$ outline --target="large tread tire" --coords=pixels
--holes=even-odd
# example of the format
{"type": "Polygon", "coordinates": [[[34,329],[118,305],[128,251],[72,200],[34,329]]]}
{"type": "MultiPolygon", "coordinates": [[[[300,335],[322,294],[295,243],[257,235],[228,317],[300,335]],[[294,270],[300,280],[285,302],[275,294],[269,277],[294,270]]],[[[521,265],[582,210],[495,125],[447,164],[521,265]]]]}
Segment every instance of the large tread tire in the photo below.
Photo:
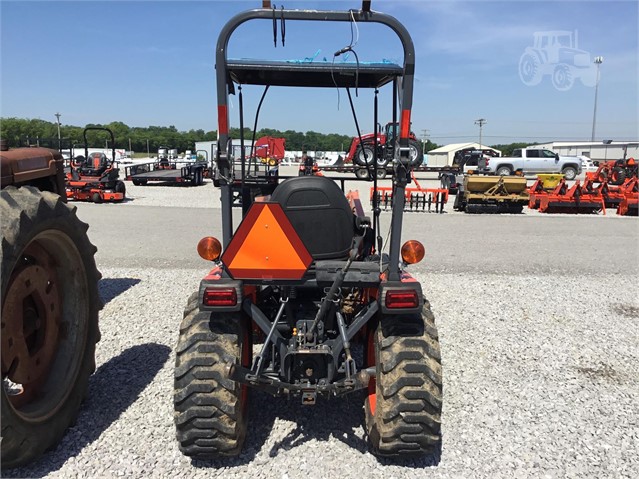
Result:
{"type": "Polygon", "coordinates": [[[419,457],[435,452],[441,444],[442,377],[440,347],[434,317],[426,300],[421,315],[407,316],[382,317],[374,336],[373,346],[375,351],[376,375],[374,397],[368,396],[365,403],[366,427],[369,445],[372,452],[378,456],[399,459],[407,459],[419,457]]]}
{"type": "Polygon", "coordinates": [[[98,315],[102,305],[98,290],[100,276],[93,257],[97,249],[86,236],[88,225],[77,218],[75,206],[66,205],[58,195],[26,186],[21,188],[8,187],[0,193],[0,211],[2,235],[0,252],[2,287],[2,369],[3,385],[1,395],[2,469],[24,466],[59,443],[66,429],[75,422],[82,401],[86,394],[89,376],[95,371],[95,345],[100,339],[98,315]],[[21,340],[34,358],[46,354],[48,368],[40,366],[45,362],[30,361],[20,348],[15,353],[15,327],[22,328],[34,318],[23,311],[21,316],[10,303],[36,302],[37,295],[46,298],[44,306],[35,306],[31,313],[36,314],[40,325],[35,328],[45,336],[44,342],[31,343],[23,336],[21,340]],[[25,276],[46,279],[38,282],[47,287],[36,287],[31,291],[20,288],[25,276]],[[28,371],[29,378],[19,380],[17,370],[28,371]],[[11,382],[19,384],[23,391],[17,394],[11,382]],[[57,294],[51,294],[51,285],[57,289],[57,294]],[[42,331],[42,322],[48,326],[42,331]],[[59,331],[51,336],[50,331],[59,331]]]}
{"type": "Polygon", "coordinates": [[[411,139],[409,139],[409,148],[411,148],[411,158],[410,167],[418,167],[423,164],[424,158],[422,147],[419,141],[411,139]]]}
{"type": "Polygon", "coordinates": [[[366,143],[358,145],[354,155],[353,162],[355,165],[367,167],[368,165],[372,165],[374,160],[374,150],[373,145],[366,143]]]}
{"type": "Polygon", "coordinates": [[[177,438],[181,452],[196,459],[206,460],[229,456],[236,456],[240,454],[246,435],[248,415],[248,388],[228,378],[226,366],[230,363],[249,365],[251,358],[251,348],[247,320],[241,313],[212,313],[199,310],[198,297],[196,292],[188,300],[181,326],[176,353],[174,392],[174,415],[177,438]]]}

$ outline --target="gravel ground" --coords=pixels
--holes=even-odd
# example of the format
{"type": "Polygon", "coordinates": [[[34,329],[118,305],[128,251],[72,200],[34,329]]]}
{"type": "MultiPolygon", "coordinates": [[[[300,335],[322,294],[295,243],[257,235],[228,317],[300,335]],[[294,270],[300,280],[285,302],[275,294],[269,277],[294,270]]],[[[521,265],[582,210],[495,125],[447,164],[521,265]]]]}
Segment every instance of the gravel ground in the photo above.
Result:
{"type": "MultiPolygon", "coordinates": [[[[567,265],[539,270],[506,264],[494,267],[500,256],[483,253],[488,268],[476,269],[477,255],[472,251],[458,251],[459,270],[421,266],[414,271],[433,307],[440,333],[444,374],[443,444],[440,453],[422,460],[399,465],[377,459],[367,452],[363,427],[363,394],[320,402],[314,407],[302,407],[299,402],[252,392],[248,438],[240,458],[216,462],[193,462],[179,452],[175,438],[172,407],[174,348],[185,301],[207,269],[196,264],[180,268],[150,262],[132,268],[114,267],[110,255],[97,255],[103,276],[100,287],[106,305],[100,316],[102,337],[97,349],[97,369],[76,425],[70,429],[61,444],[28,468],[4,471],[4,477],[205,477],[287,478],[362,477],[408,478],[417,477],[639,477],[639,295],[638,228],[624,228],[625,235],[602,250],[611,256],[625,255],[627,268],[612,267],[603,260],[600,268],[587,268],[577,263],[573,272],[567,265]]],[[[210,185],[194,188],[135,187],[127,183],[133,200],[125,205],[209,206],[216,192],[210,185]]],[[[555,219],[547,220],[532,217],[538,231],[520,246],[522,261],[532,265],[540,260],[538,251],[530,247],[539,241],[552,242],[555,219]]],[[[618,218],[612,223],[597,215],[580,219],[594,234],[605,225],[637,225],[636,218],[618,218]]],[[[104,224],[91,219],[92,240],[102,249],[104,224]]],[[[440,228],[429,232],[442,244],[459,233],[440,228]]],[[[89,205],[78,209],[84,219],[96,208],[112,208],[116,205],[89,205]]],[[[162,235],[161,229],[140,219],[147,235],[162,235]]],[[[499,219],[516,229],[523,218],[499,219]]],[[[130,209],[133,215],[155,208],[130,209]]]]}

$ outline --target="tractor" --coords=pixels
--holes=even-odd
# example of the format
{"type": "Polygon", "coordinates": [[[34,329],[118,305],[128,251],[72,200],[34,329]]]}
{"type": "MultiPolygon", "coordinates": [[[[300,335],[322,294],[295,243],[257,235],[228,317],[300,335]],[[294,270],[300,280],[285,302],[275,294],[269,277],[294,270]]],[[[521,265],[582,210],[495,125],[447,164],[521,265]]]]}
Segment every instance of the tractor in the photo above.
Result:
{"type": "Polygon", "coordinates": [[[45,148],[17,148],[9,151],[2,140],[0,155],[0,221],[2,236],[0,253],[2,302],[1,353],[2,380],[1,403],[1,460],[3,469],[23,466],[58,444],[67,428],[74,423],[87,389],[89,377],[95,369],[95,343],[99,341],[98,314],[102,306],[98,291],[99,274],[94,259],[95,249],[86,234],[88,225],[76,217],[76,209],[66,204],[63,156],[57,151],[45,148]]]}
{"type": "Polygon", "coordinates": [[[125,198],[126,188],[124,182],[119,179],[119,169],[115,167],[115,140],[111,129],[100,127],[86,127],[83,132],[85,155],[76,157],[71,160],[71,168],[67,174],[66,185],[66,195],[69,200],[91,201],[96,203],[109,202],[122,202],[125,198]],[[93,130],[109,132],[113,152],[110,160],[103,152],[94,152],[89,155],[88,148],[87,132],[93,130]]]}
{"type": "Polygon", "coordinates": [[[526,48],[519,61],[519,75],[523,83],[528,86],[534,86],[540,83],[545,75],[551,76],[553,86],[560,91],[569,90],[573,85],[576,78],[580,79],[585,86],[594,86],[596,81],[595,70],[591,62],[589,53],[578,48],[577,32],[565,31],[535,32],[533,46],[526,48]]]}
{"type": "MultiPolygon", "coordinates": [[[[378,169],[384,169],[388,164],[395,157],[396,139],[399,126],[397,122],[390,122],[385,125],[384,133],[377,133],[381,128],[377,124],[376,133],[362,135],[353,138],[351,145],[345,159],[346,162],[351,162],[355,165],[360,166],[367,166],[373,164],[373,157],[376,156],[376,165],[378,169]],[[377,145],[377,154],[374,156],[375,145],[377,145]]],[[[420,144],[412,130],[409,134],[410,162],[410,166],[415,167],[420,166],[423,161],[423,152],[420,144]]]]}
{"type": "MultiPolygon", "coordinates": [[[[413,238],[402,243],[402,227],[406,187],[412,179],[411,139],[409,129],[413,95],[415,51],[409,32],[396,18],[369,9],[370,2],[363,2],[362,10],[330,11],[279,9],[261,8],[238,13],[221,29],[216,48],[218,139],[216,184],[220,187],[222,238],[202,237],[196,248],[201,257],[212,262],[212,268],[187,301],[177,343],[174,376],[174,416],[179,449],[196,460],[238,456],[251,429],[248,404],[255,389],[292,399],[310,408],[319,401],[332,400],[350,394],[362,401],[364,426],[370,450],[378,456],[401,460],[435,454],[441,445],[442,377],[440,349],[435,321],[421,284],[406,269],[424,259],[424,246],[413,238]],[[263,99],[270,86],[289,87],[339,88],[350,98],[352,116],[357,124],[351,91],[371,92],[374,107],[373,124],[377,124],[378,88],[392,87],[392,117],[400,126],[393,159],[392,208],[387,231],[382,229],[377,194],[373,194],[372,215],[366,215],[357,191],[344,192],[338,185],[339,177],[309,175],[299,176],[237,177],[246,172],[244,147],[236,159],[229,127],[229,93],[238,94],[240,124],[244,124],[243,89],[264,87],[263,99]],[[377,23],[396,33],[403,47],[403,64],[384,62],[303,62],[227,59],[227,44],[239,25],[248,23],[280,21],[340,22],[347,25],[377,23]],[[233,201],[238,196],[242,198],[242,221],[234,228],[233,201]],[[396,121],[401,97],[401,121],[396,121]],[[391,239],[384,245],[383,236],[391,239]]],[[[244,145],[244,128],[239,128],[239,145],[244,145]]],[[[373,193],[377,187],[377,177],[372,173],[373,193]]],[[[333,413],[341,414],[338,404],[333,413]]]]}

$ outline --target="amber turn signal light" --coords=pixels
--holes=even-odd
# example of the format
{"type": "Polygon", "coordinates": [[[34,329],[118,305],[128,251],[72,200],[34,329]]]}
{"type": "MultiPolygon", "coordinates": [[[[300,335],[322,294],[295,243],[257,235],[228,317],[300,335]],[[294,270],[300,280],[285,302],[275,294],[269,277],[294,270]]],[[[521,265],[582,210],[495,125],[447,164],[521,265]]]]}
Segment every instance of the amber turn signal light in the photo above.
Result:
{"type": "Polygon", "coordinates": [[[425,254],[425,249],[422,243],[416,240],[410,240],[405,242],[401,249],[401,255],[404,262],[408,264],[414,264],[420,262],[424,258],[425,254]]]}
{"type": "Polygon", "coordinates": [[[204,259],[212,261],[217,260],[220,256],[222,248],[219,240],[213,237],[203,237],[199,242],[197,246],[197,250],[199,255],[204,259]]]}

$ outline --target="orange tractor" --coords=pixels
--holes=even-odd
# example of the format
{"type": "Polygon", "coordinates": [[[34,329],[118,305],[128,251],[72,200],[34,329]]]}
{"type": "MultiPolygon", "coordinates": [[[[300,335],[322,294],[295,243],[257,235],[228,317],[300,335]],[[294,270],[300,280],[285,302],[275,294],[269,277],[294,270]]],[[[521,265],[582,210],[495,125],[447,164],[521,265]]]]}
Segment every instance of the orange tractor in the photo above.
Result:
{"type": "MultiPolygon", "coordinates": [[[[406,269],[424,258],[424,247],[418,240],[402,240],[403,214],[412,170],[410,124],[413,95],[415,51],[409,32],[397,19],[383,13],[369,11],[370,2],[364,2],[360,11],[277,10],[277,19],[283,23],[293,21],[380,24],[396,34],[403,47],[403,63],[303,62],[227,59],[229,39],[242,23],[273,22],[274,9],[264,8],[237,13],[221,30],[216,51],[218,142],[216,183],[220,186],[222,238],[204,237],[197,246],[200,256],[213,262],[211,269],[188,300],[178,336],[174,377],[174,416],[179,450],[197,460],[240,455],[250,427],[248,401],[268,401],[268,395],[253,396],[252,390],[293,398],[310,408],[320,400],[345,396],[359,390],[366,434],[372,453],[401,460],[432,454],[441,446],[442,375],[440,350],[435,320],[420,283],[406,269]],[[373,190],[371,215],[367,217],[357,192],[344,192],[337,183],[344,177],[308,175],[284,178],[278,175],[258,177],[246,170],[243,149],[236,159],[229,134],[229,94],[238,93],[240,126],[244,124],[242,90],[262,85],[265,94],[270,86],[340,88],[350,99],[354,88],[369,92],[375,105],[373,123],[377,122],[378,88],[392,88],[392,116],[401,118],[394,151],[392,205],[387,232],[380,224],[381,208],[376,206],[377,193],[373,190]],[[242,221],[234,229],[233,197],[242,197],[242,221]]],[[[344,414],[338,398],[333,414],[344,414]]],[[[244,144],[244,128],[240,128],[240,145],[244,144]]],[[[377,175],[371,177],[375,190],[377,175]]]]}

